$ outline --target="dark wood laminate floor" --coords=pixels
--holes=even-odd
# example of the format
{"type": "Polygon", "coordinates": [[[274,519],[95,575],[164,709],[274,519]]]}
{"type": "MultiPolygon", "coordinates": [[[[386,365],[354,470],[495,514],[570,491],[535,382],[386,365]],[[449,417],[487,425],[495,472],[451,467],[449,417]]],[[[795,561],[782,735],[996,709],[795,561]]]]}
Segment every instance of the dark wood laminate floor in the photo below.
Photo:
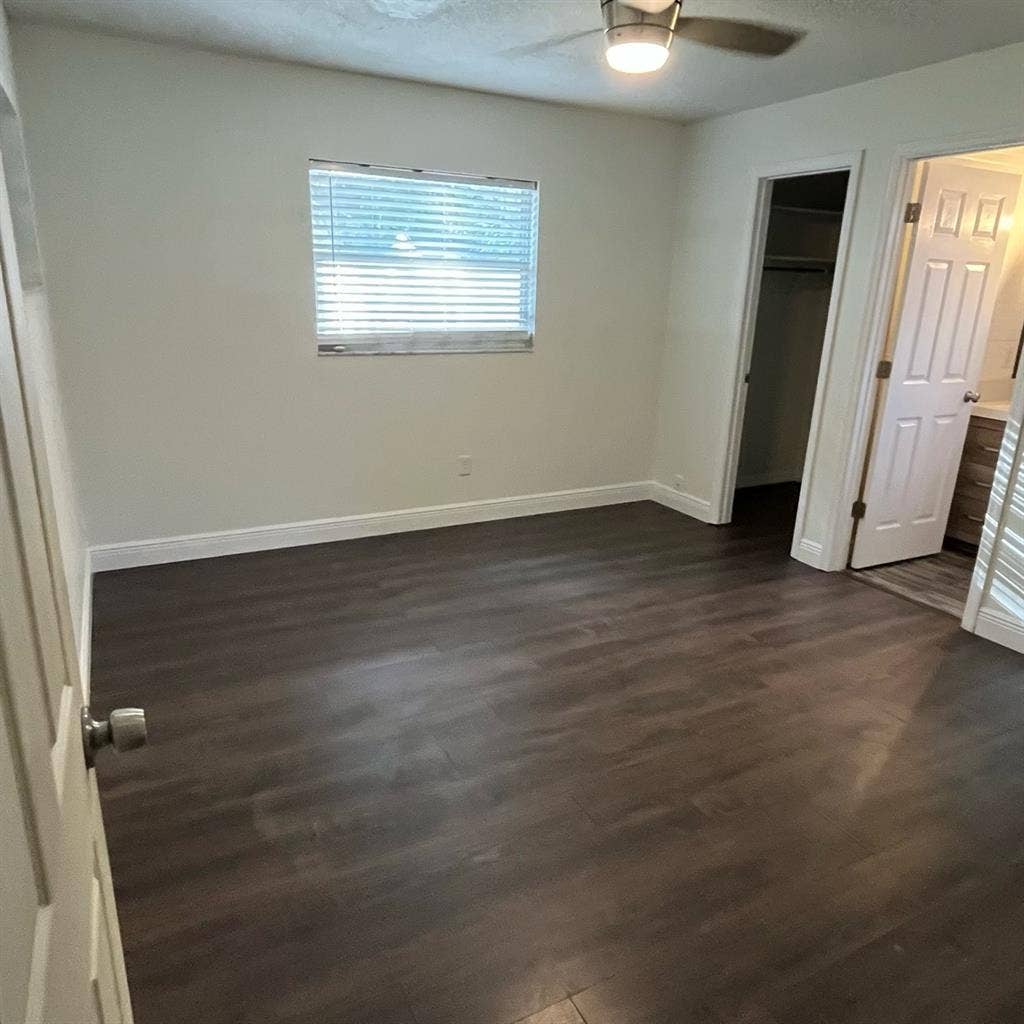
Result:
{"type": "Polygon", "coordinates": [[[1024,658],[960,631],[953,619],[837,574],[820,574],[788,558],[790,503],[772,495],[738,507],[736,525],[715,529],[648,503],[105,574],[95,581],[94,705],[145,704],[151,725],[151,746],[126,758],[105,757],[98,769],[138,1024],[580,1024],[1019,1024],[1024,1010],[1024,658]]]}

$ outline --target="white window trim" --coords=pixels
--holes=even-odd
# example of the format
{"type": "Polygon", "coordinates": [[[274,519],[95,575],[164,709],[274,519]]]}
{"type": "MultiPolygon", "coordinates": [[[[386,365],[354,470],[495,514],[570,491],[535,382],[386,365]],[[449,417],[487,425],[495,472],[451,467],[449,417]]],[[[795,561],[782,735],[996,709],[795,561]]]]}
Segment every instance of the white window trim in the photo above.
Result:
{"type": "Polygon", "coordinates": [[[434,332],[386,333],[363,335],[346,335],[342,341],[337,335],[328,336],[318,335],[318,354],[322,356],[439,354],[446,353],[481,354],[500,352],[529,352],[533,350],[534,333],[503,331],[499,332],[460,332],[450,333],[434,332]]]}
{"type": "MultiPolygon", "coordinates": [[[[386,332],[343,336],[317,334],[317,355],[323,357],[378,355],[457,354],[529,353],[534,350],[535,324],[533,331],[457,332],[386,332]]],[[[372,176],[382,174],[392,177],[415,179],[421,177],[431,181],[469,182],[536,191],[539,200],[540,187],[538,181],[370,164],[333,161],[312,158],[307,161],[307,183],[309,169],[336,170],[372,176]]],[[[534,252],[534,304],[536,304],[536,278],[539,261],[539,237],[534,252]]]]}

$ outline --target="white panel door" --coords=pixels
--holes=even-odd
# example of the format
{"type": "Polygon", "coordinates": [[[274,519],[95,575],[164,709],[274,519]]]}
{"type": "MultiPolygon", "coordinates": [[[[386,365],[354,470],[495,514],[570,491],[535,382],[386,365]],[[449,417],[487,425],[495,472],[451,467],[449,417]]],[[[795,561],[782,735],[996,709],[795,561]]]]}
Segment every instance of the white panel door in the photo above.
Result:
{"type": "Polygon", "coordinates": [[[976,390],[1020,181],[1018,175],[945,159],[924,166],[919,197],[922,207],[907,261],[902,305],[895,335],[891,374],[883,402],[865,488],[866,515],[857,527],[851,564],[858,568],[936,553],[941,549],[971,409],[966,393],[976,390]]]}
{"type": "Polygon", "coordinates": [[[5,1024],[128,1024],[132,1018],[94,772],[86,769],[80,725],[83,695],[38,414],[38,397],[23,347],[25,319],[6,188],[0,168],[0,510],[0,1020],[5,1024]]]}

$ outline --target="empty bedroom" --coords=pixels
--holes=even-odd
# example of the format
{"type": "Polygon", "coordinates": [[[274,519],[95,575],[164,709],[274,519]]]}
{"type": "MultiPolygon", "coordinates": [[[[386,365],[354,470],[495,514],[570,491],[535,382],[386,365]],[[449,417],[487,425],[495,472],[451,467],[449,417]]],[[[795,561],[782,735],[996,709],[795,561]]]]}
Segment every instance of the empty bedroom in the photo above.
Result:
{"type": "Polygon", "coordinates": [[[1024,388],[1024,7],[1016,0],[816,3],[792,0],[2,0],[0,77],[0,1021],[9,1024],[1013,1024],[1024,1021],[1024,388]]]}

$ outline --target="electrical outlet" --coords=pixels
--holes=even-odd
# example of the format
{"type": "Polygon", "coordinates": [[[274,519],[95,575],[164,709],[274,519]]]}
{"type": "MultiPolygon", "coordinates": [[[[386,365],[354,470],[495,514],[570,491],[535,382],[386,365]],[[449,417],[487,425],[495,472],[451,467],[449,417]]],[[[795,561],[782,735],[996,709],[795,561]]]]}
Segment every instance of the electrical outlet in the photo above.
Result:
{"type": "Polygon", "coordinates": [[[674,484],[675,488],[679,491],[684,491],[684,479],[682,475],[675,475],[674,480],[674,484]]]}
{"type": "Polygon", "coordinates": [[[471,475],[472,471],[472,459],[469,455],[458,456],[458,475],[463,477],[471,475]]]}

